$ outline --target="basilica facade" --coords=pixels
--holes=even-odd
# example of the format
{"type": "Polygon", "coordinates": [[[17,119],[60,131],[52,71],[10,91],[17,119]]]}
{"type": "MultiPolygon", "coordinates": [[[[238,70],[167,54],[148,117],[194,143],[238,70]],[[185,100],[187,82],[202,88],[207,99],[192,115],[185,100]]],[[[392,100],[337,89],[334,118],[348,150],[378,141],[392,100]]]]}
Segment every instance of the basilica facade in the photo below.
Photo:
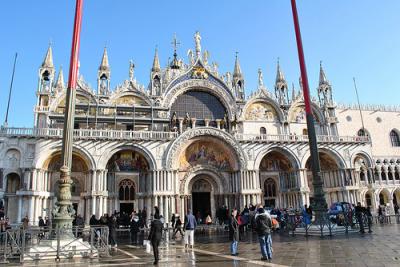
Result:
{"type": "MultiPolygon", "coordinates": [[[[114,88],[110,88],[111,69],[105,48],[98,71],[97,88],[91,88],[80,75],[77,89],[72,170],[72,202],[77,213],[83,215],[87,223],[92,214],[98,216],[116,211],[129,212],[146,208],[150,216],[151,207],[158,206],[163,216],[169,218],[172,213],[184,214],[189,209],[204,216],[208,214],[215,218],[216,209],[223,205],[242,209],[246,205],[260,203],[270,207],[299,208],[309,203],[313,196],[309,148],[301,83],[298,87],[289,86],[278,61],[275,84],[269,89],[264,83],[261,69],[258,73],[258,85],[249,96],[245,96],[245,81],[237,55],[232,72],[220,73],[217,64],[209,61],[209,52],[201,49],[201,35],[196,32],[194,49],[188,51],[186,60],[179,57],[175,47],[172,59],[165,67],[161,67],[156,49],[148,83],[145,87],[135,79],[133,62],[129,66],[129,77],[114,88]]],[[[393,107],[339,105],[334,102],[333,89],[321,65],[316,95],[312,102],[325,193],[328,204],[339,201],[354,203],[359,201],[375,209],[384,204],[393,213],[394,207],[400,200],[400,165],[399,110],[393,107]]],[[[39,70],[39,80],[36,92],[37,100],[34,110],[34,128],[15,128],[1,127],[0,132],[0,200],[6,214],[12,222],[20,222],[22,217],[28,216],[31,222],[37,223],[39,216],[51,216],[52,209],[57,201],[59,172],[61,165],[61,141],[65,107],[66,91],[62,69],[56,75],[51,46],[39,70]]]]}

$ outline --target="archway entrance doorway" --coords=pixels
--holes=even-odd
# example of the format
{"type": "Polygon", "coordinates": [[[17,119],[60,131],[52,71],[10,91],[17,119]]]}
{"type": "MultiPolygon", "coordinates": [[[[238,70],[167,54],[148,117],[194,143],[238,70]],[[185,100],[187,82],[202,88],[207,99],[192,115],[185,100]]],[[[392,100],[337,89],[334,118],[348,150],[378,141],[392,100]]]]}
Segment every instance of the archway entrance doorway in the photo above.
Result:
{"type": "Polygon", "coordinates": [[[204,178],[200,178],[194,182],[192,188],[192,207],[193,213],[198,221],[198,222],[203,223],[204,223],[207,216],[210,215],[211,217],[211,201],[212,187],[210,183],[205,179],[204,178]]]}

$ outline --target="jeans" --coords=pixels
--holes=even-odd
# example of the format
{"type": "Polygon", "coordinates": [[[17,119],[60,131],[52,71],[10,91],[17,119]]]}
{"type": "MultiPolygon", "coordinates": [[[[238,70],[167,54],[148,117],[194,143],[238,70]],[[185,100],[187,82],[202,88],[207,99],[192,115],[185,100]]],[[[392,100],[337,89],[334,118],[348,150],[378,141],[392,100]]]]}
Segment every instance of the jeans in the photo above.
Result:
{"type": "Polygon", "coordinates": [[[231,253],[232,255],[237,253],[238,245],[238,241],[234,240],[234,242],[233,240],[230,246],[231,253]]]}
{"type": "Polygon", "coordinates": [[[272,259],[272,239],[270,234],[266,234],[262,236],[259,236],[260,249],[261,249],[262,256],[263,258],[272,259]]]}

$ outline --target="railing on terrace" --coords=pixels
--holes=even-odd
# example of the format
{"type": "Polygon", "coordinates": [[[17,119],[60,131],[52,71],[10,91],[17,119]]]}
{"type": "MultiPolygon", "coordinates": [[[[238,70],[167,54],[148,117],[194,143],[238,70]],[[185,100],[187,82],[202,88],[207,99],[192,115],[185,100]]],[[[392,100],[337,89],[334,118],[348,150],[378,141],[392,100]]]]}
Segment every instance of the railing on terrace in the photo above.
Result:
{"type": "MultiPolygon", "coordinates": [[[[236,139],[242,141],[277,142],[308,142],[309,140],[307,135],[283,135],[275,134],[277,135],[265,134],[246,134],[236,133],[235,135],[236,139]]],[[[321,143],[366,143],[370,142],[369,137],[367,136],[339,136],[321,135],[317,135],[317,141],[321,143]]]]}
{"type": "MultiPolygon", "coordinates": [[[[126,131],[122,130],[102,129],[75,129],[73,133],[75,139],[102,139],[125,140],[170,140],[175,139],[178,135],[178,133],[174,132],[141,131],[126,131]]],[[[0,136],[11,137],[22,137],[45,138],[62,138],[63,129],[41,128],[0,128],[0,136]]]]}
{"type": "MultiPolygon", "coordinates": [[[[178,137],[179,133],[175,132],[147,131],[131,131],[108,129],[74,129],[74,138],[79,139],[96,139],[131,140],[172,140],[178,137]]],[[[45,138],[62,138],[63,129],[55,128],[14,128],[2,127],[0,130],[0,136],[9,137],[22,137],[45,138]]],[[[308,142],[308,136],[304,135],[287,135],[253,134],[247,134],[235,133],[234,136],[237,140],[242,141],[267,142],[284,142],[289,143],[308,142]]],[[[369,143],[370,141],[368,136],[339,136],[317,135],[317,141],[321,143],[369,143]]]]}

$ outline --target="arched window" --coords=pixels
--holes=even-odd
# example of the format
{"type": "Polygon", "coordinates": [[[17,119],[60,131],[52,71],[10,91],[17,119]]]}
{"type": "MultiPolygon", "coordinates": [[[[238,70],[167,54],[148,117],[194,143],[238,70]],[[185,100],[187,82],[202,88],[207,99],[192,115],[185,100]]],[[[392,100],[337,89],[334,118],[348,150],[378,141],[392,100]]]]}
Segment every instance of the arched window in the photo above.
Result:
{"type": "Polygon", "coordinates": [[[357,136],[368,136],[369,135],[367,131],[364,129],[360,129],[359,131],[358,129],[357,136]]]}
{"type": "Polygon", "coordinates": [[[135,187],[134,182],[128,179],[127,179],[120,181],[119,192],[119,200],[122,201],[131,201],[135,199],[135,187]]]}
{"type": "Polygon", "coordinates": [[[372,206],[372,202],[371,195],[370,194],[366,194],[365,198],[367,207],[370,206],[372,206]]]}
{"type": "Polygon", "coordinates": [[[267,132],[265,127],[261,127],[260,129],[260,133],[261,135],[265,135],[267,132]]]}
{"type": "Polygon", "coordinates": [[[268,178],[265,182],[264,187],[264,193],[266,197],[276,197],[276,188],[274,180],[272,178],[268,178]]]}
{"type": "Polygon", "coordinates": [[[387,180],[387,175],[385,171],[382,171],[381,174],[382,180],[387,180]]]}
{"type": "Polygon", "coordinates": [[[394,130],[393,129],[390,133],[390,138],[392,146],[397,147],[399,147],[400,145],[400,139],[398,133],[394,130]]]}
{"type": "Polygon", "coordinates": [[[361,171],[360,174],[360,179],[361,181],[365,181],[365,175],[363,171],[361,171]]]}
{"type": "Polygon", "coordinates": [[[388,178],[389,180],[393,180],[393,174],[390,169],[388,173],[388,178]]]}
{"type": "Polygon", "coordinates": [[[304,128],[302,131],[303,136],[304,135],[308,135],[308,131],[307,128],[304,128]]]}
{"type": "Polygon", "coordinates": [[[385,199],[383,194],[381,192],[379,195],[379,201],[380,205],[385,205],[385,199]]]}

